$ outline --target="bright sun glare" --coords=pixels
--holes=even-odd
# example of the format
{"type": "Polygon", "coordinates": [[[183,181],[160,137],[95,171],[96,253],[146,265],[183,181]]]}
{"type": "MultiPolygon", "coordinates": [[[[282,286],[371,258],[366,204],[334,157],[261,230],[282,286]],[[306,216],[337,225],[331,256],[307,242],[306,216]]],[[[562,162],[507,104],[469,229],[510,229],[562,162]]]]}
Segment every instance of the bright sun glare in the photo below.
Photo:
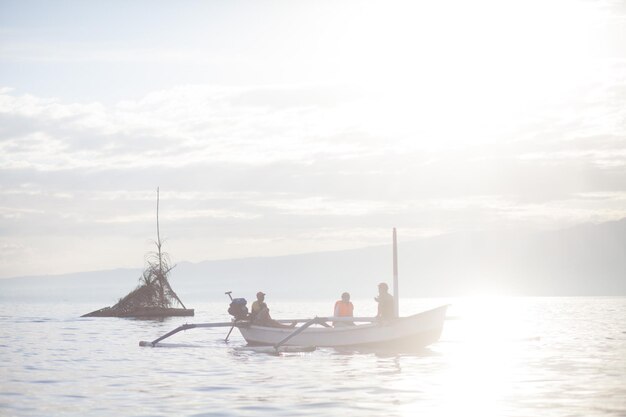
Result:
{"type": "Polygon", "coordinates": [[[548,107],[555,107],[588,84],[596,62],[593,58],[606,52],[597,49],[597,36],[602,32],[595,23],[600,18],[597,11],[582,3],[529,1],[516,3],[495,1],[431,3],[371,3],[359,13],[352,13],[349,25],[350,31],[334,35],[330,51],[324,49],[324,66],[329,60],[337,63],[329,77],[341,77],[379,93],[368,106],[352,109],[354,119],[374,130],[408,138],[422,137],[430,139],[423,144],[435,148],[493,141],[538,116],[548,107]]]}
{"type": "Polygon", "coordinates": [[[522,349],[529,348],[526,344],[539,339],[533,324],[539,320],[536,311],[527,311],[523,298],[486,296],[477,296],[456,299],[449,312],[449,317],[462,320],[447,320],[442,338],[436,350],[447,358],[446,364],[435,383],[437,387],[437,397],[430,409],[427,401],[418,401],[403,408],[404,415],[413,416],[426,411],[429,416],[457,416],[479,411],[481,416],[496,417],[506,415],[511,411],[507,409],[507,396],[516,390],[512,385],[527,365],[522,361],[523,355],[522,349]]]}

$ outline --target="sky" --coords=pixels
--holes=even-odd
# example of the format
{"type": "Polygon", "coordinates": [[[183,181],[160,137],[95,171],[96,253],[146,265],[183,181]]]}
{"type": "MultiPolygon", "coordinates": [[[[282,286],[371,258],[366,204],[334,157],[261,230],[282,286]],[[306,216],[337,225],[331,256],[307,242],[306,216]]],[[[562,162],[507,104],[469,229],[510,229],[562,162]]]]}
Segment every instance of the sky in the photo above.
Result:
{"type": "Polygon", "coordinates": [[[463,231],[542,231],[626,218],[626,3],[615,1],[463,1],[431,2],[399,1],[60,1],[0,0],[0,278],[141,266],[156,237],[156,188],[160,187],[160,226],[165,248],[174,262],[282,255],[389,244],[392,227],[397,227],[400,241],[463,231]]]}

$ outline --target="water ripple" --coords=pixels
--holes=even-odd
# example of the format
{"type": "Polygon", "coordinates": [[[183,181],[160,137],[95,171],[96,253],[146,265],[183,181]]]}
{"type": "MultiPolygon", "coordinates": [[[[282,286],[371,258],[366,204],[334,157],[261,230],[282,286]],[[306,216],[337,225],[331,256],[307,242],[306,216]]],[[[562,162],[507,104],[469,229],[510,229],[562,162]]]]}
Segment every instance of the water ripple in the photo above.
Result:
{"type": "MultiPolygon", "coordinates": [[[[35,305],[17,306],[0,303],[0,376],[0,415],[21,417],[44,415],[67,416],[253,416],[328,416],[341,415],[378,416],[451,415],[514,416],[543,415],[625,416],[626,412],[626,339],[622,321],[626,314],[626,298],[518,298],[471,304],[471,300],[452,300],[454,320],[448,320],[440,343],[414,352],[319,349],[314,352],[273,356],[235,349],[245,343],[236,333],[227,344],[223,340],[224,332],[213,329],[184,332],[172,339],[172,346],[157,348],[139,348],[138,341],[158,336],[189,320],[185,317],[161,321],[77,318],[70,315],[77,307],[35,305]]],[[[209,320],[224,321],[223,304],[208,304],[196,307],[209,320]]],[[[415,311],[423,310],[426,299],[405,303],[415,311]]],[[[280,306],[291,315],[306,314],[280,306]]],[[[305,310],[315,306],[298,305],[305,310]]]]}

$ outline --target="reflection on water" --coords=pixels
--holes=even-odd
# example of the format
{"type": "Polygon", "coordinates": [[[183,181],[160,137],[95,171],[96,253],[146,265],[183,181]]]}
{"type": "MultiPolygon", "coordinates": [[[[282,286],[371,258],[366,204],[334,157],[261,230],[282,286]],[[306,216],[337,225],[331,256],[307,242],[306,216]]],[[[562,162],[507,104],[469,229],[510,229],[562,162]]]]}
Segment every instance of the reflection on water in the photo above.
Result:
{"type": "MultiPolygon", "coordinates": [[[[503,416],[555,415],[616,416],[626,415],[626,330],[623,319],[626,315],[626,298],[470,298],[447,300],[418,299],[402,301],[404,315],[447,303],[452,303],[440,343],[411,352],[324,348],[308,353],[288,353],[275,356],[237,349],[245,343],[236,331],[226,343],[224,329],[194,329],[173,336],[169,348],[139,348],[138,340],[155,338],[185,322],[224,321],[227,317],[222,304],[196,305],[196,318],[174,318],[161,321],[77,317],[92,306],[34,305],[0,305],[0,415],[23,416],[59,415],[63,416],[158,415],[228,416],[325,415],[456,416],[460,415],[503,416]]],[[[320,303],[274,303],[273,310],[278,317],[311,316],[322,314],[328,306],[320,303]]],[[[354,303],[363,309],[359,314],[367,315],[368,301],[354,303]]]]}

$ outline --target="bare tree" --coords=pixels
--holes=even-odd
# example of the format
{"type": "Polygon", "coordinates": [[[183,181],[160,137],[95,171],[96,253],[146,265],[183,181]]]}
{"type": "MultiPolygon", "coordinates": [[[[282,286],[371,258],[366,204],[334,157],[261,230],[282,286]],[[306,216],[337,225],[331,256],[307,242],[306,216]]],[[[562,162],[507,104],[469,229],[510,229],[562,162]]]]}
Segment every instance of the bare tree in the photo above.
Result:
{"type": "Polygon", "coordinates": [[[157,214],[156,218],[157,226],[157,240],[154,242],[157,248],[156,252],[150,252],[146,257],[147,266],[140,278],[140,285],[130,293],[121,299],[111,308],[113,309],[128,313],[139,308],[150,307],[155,307],[168,308],[178,306],[186,308],[171,286],[168,279],[169,272],[173,269],[175,265],[170,266],[171,263],[168,254],[162,251],[163,244],[160,237],[159,214],[159,188],[157,188],[157,214]]]}

